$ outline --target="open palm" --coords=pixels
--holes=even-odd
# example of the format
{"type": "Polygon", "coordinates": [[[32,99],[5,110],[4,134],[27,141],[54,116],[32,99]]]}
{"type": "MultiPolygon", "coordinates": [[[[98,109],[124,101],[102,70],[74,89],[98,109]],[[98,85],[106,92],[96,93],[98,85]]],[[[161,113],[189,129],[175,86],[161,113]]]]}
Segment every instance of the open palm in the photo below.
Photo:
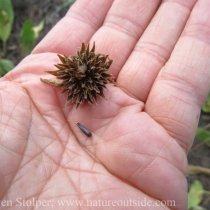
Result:
{"type": "Polygon", "coordinates": [[[0,166],[0,200],[6,200],[11,202],[14,209],[28,209],[27,204],[33,210],[35,204],[41,209],[94,209],[186,209],[187,203],[187,184],[185,176],[187,163],[186,155],[189,150],[193,140],[199,116],[200,108],[209,90],[210,64],[210,51],[209,10],[210,4],[209,0],[171,1],[117,1],[110,0],[102,1],[78,0],[66,15],[41,42],[28,57],[23,60],[16,68],[0,80],[1,125],[0,130],[0,153],[1,157],[0,166]],[[115,61],[110,70],[116,78],[117,86],[109,85],[105,95],[107,100],[99,98],[98,106],[93,107],[85,103],[77,109],[72,104],[65,106],[66,95],[59,90],[41,82],[39,77],[46,78],[51,76],[44,71],[54,70],[53,65],[58,62],[57,53],[69,55],[75,54],[83,41],[92,43],[96,41],[96,52],[107,54],[115,61]],[[92,137],[86,137],[76,125],[77,121],[86,126],[92,133],[92,137]]]}

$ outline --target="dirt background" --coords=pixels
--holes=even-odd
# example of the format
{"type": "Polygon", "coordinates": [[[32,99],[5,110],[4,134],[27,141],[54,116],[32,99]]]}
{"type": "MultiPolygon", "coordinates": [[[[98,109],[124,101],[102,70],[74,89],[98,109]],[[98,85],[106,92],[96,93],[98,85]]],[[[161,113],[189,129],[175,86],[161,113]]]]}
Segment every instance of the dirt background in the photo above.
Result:
{"type": "Polygon", "coordinates": [[[26,55],[20,46],[19,42],[20,34],[21,29],[23,26],[24,21],[29,19],[32,20],[34,26],[38,25],[44,18],[46,18],[44,27],[40,34],[38,39],[37,39],[35,44],[39,42],[50,30],[66,13],[71,5],[75,1],[73,0],[36,0],[11,0],[13,5],[15,15],[14,20],[12,31],[9,39],[7,43],[7,51],[4,57],[13,61],[15,65],[19,63],[26,55]]]}
{"type": "MultiPolygon", "coordinates": [[[[26,55],[22,51],[19,44],[19,38],[21,29],[25,20],[30,19],[33,21],[34,26],[39,24],[44,17],[48,17],[46,19],[44,28],[41,32],[37,43],[41,40],[58,21],[65,15],[71,4],[67,4],[67,0],[12,0],[15,15],[12,32],[7,44],[7,48],[6,55],[3,57],[13,61],[15,65],[19,63],[26,55]]],[[[195,139],[192,149],[189,154],[188,157],[189,164],[210,168],[210,148],[205,144],[201,144],[201,142],[195,139]]],[[[202,174],[197,175],[187,175],[187,179],[190,186],[193,181],[197,179],[201,181],[204,185],[204,189],[210,191],[210,185],[209,176],[202,174]]],[[[206,126],[210,121],[210,115],[201,112],[201,116],[199,126],[206,126]]],[[[201,205],[203,207],[206,209],[210,209],[210,196],[204,195],[201,205]]],[[[2,49],[2,44],[0,44],[0,49],[2,49]]]]}

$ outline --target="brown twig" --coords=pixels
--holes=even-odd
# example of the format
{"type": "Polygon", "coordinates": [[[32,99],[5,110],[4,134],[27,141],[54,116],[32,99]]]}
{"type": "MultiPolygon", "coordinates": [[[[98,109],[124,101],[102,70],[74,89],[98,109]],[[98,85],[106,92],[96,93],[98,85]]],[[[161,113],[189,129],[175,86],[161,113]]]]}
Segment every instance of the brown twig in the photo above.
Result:
{"type": "Polygon", "coordinates": [[[204,174],[210,176],[210,169],[208,168],[202,167],[200,166],[188,165],[188,169],[187,174],[204,174]]]}

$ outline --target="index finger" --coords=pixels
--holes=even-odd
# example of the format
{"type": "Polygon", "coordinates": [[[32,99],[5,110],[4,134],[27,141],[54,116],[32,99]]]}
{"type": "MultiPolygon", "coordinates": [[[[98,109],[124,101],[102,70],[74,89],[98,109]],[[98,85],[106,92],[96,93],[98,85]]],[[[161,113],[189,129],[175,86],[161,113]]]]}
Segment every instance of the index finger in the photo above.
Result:
{"type": "Polygon", "coordinates": [[[34,49],[32,52],[34,54],[48,52],[52,52],[69,55],[75,53],[75,50],[80,46],[82,42],[88,42],[97,29],[102,25],[108,11],[112,4],[113,0],[100,1],[90,0],[77,0],[72,6],[64,18],[61,19],[57,24],[45,37],[34,49]]]}

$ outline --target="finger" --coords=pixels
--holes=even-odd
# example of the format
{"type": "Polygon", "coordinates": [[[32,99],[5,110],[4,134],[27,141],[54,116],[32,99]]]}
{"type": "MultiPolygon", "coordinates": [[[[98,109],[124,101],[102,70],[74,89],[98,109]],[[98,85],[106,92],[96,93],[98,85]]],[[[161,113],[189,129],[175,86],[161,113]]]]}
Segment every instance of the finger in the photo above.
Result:
{"type": "Polygon", "coordinates": [[[143,1],[145,0],[131,1],[133,2],[127,1],[115,0],[107,15],[107,16],[103,25],[94,35],[91,40],[96,41],[96,45],[97,51],[101,52],[105,54],[109,54],[110,58],[114,60],[110,70],[111,70],[115,77],[116,77],[130,54],[137,41],[149,23],[154,14],[159,6],[160,0],[156,1],[151,0],[143,1]]]}
{"type": "Polygon", "coordinates": [[[78,0],[70,9],[64,18],[60,20],[60,21],[48,34],[35,48],[32,53],[52,52],[65,54],[69,55],[76,52],[74,51],[80,46],[82,42],[88,42],[91,37],[95,32],[102,24],[107,13],[113,1],[113,0],[100,1],[90,0],[78,0]]]}
{"type": "Polygon", "coordinates": [[[171,136],[175,138],[186,151],[188,151],[190,147],[195,134],[201,106],[204,102],[210,88],[210,40],[210,10],[209,12],[210,5],[210,1],[206,0],[199,0],[195,6],[192,12],[188,22],[169,60],[158,76],[150,93],[146,105],[145,110],[158,122],[166,129],[171,136]]]}
{"type": "Polygon", "coordinates": [[[117,84],[125,90],[131,95],[136,98],[140,100],[145,101],[148,96],[151,87],[158,73],[162,67],[168,59],[184,27],[196,0],[187,0],[189,1],[176,0],[174,1],[166,0],[162,2],[162,3],[155,16],[151,22],[135,47],[133,52],[126,63],[123,67],[118,77],[117,84]]]}

